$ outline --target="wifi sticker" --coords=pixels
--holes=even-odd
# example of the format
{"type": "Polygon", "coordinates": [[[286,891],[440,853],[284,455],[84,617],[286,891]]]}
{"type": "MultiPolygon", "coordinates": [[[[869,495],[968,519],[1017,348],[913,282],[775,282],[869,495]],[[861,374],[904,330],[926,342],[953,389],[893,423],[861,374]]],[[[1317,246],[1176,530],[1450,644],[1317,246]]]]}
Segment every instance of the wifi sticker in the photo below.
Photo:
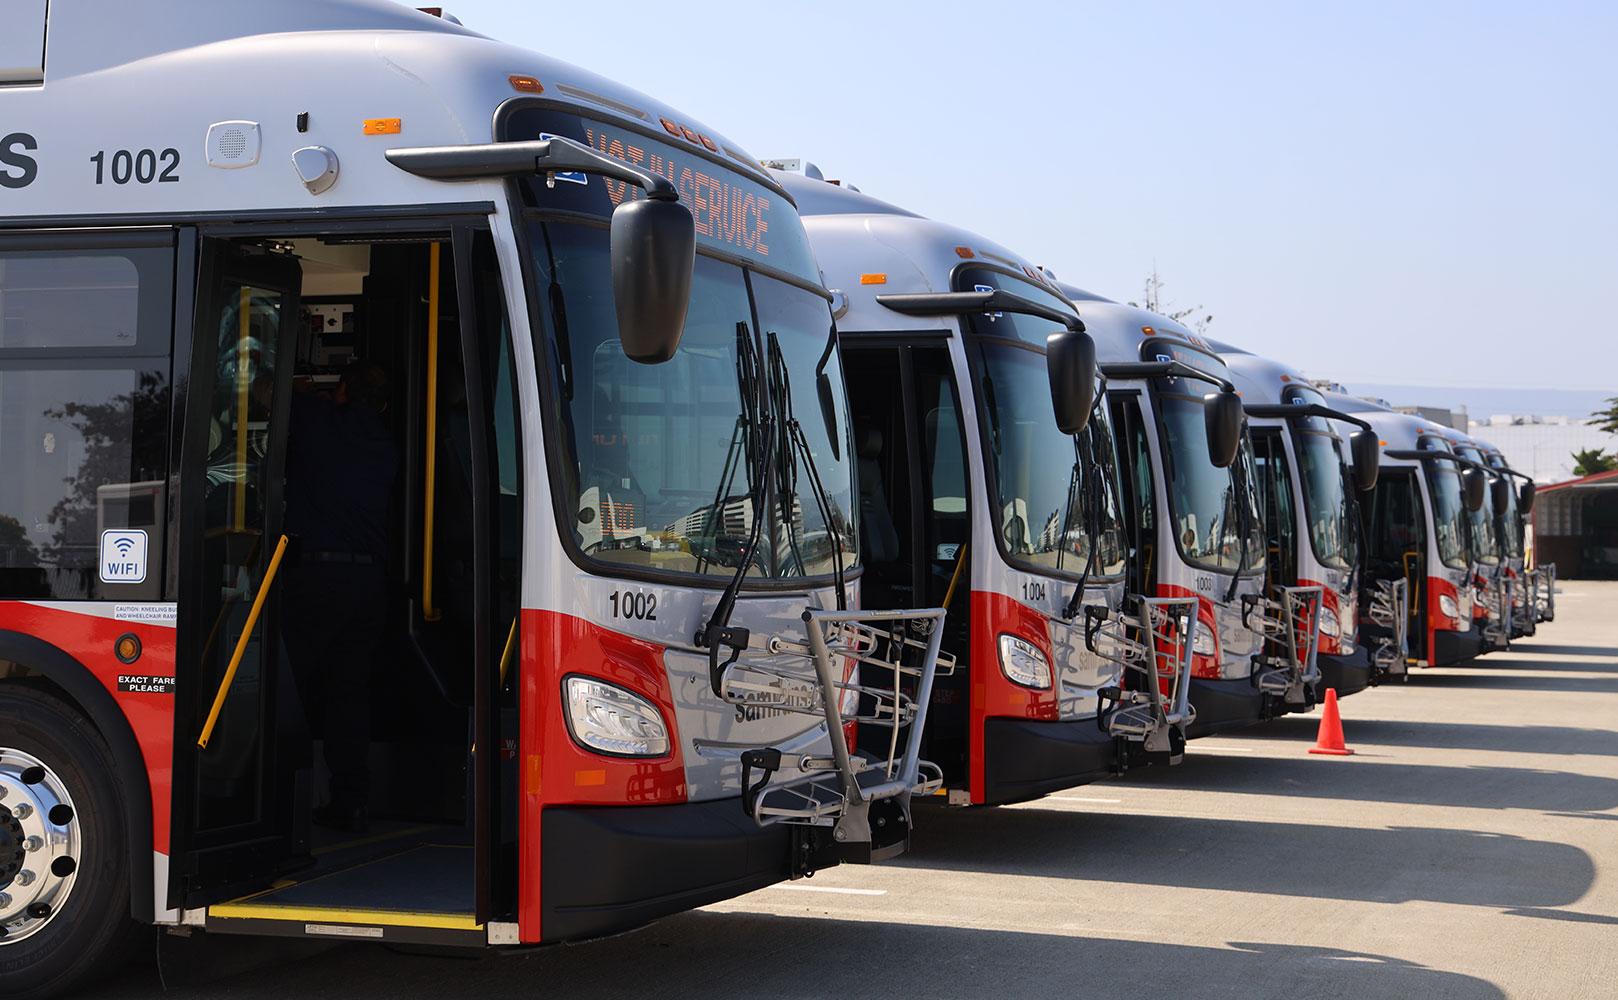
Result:
{"type": "Polygon", "coordinates": [[[147,532],[139,529],[110,529],[102,532],[100,550],[100,579],[102,583],[135,584],[144,582],[147,572],[148,550],[147,532]]]}

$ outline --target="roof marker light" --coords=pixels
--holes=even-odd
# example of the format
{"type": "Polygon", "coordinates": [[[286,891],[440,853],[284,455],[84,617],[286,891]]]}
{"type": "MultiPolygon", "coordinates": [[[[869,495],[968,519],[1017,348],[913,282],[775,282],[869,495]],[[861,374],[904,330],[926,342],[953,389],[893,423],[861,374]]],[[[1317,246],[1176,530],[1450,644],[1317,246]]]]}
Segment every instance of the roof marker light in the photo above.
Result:
{"type": "Polygon", "coordinates": [[[512,88],[518,92],[539,94],[544,92],[544,87],[536,77],[526,75],[514,74],[508,77],[508,81],[512,88]]]}
{"type": "Polygon", "coordinates": [[[953,249],[958,257],[964,259],[972,259],[975,255],[973,251],[968,247],[964,246],[958,246],[953,249]]]}
{"type": "Polygon", "coordinates": [[[1142,334],[1149,337],[1155,333],[1154,328],[1150,326],[1142,326],[1141,329],[1142,334]]]}
{"type": "Polygon", "coordinates": [[[368,135],[400,134],[402,130],[402,118],[377,118],[363,120],[362,133],[368,135]]]}
{"type": "Polygon", "coordinates": [[[860,285],[886,285],[888,276],[884,273],[866,273],[860,275],[860,285]]]}
{"type": "Polygon", "coordinates": [[[680,126],[666,118],[660,118],[659,120],[662,126],[671,136],[678,137],[682,136],[680,126]]]}

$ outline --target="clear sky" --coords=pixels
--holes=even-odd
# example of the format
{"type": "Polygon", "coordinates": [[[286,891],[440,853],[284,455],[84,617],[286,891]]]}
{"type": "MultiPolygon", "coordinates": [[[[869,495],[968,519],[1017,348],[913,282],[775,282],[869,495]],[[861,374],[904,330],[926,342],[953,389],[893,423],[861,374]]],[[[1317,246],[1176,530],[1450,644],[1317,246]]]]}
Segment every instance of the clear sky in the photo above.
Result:
{"type": "Polygon", "coordinates": [[[1114,298],[1136,299],[1155,262],[1168,305],[1202,305],[1215,316],[1208,333],[1339,381],[1618,389],[1618,3],[982,3],[812,2],[576,3],[450,0],[446,8],[473,29],[571,61],[654,95],[730,136],[756,156],[804,156],[873,195],[974,230],[1052,268],[1062,278],[1114,298]]]}

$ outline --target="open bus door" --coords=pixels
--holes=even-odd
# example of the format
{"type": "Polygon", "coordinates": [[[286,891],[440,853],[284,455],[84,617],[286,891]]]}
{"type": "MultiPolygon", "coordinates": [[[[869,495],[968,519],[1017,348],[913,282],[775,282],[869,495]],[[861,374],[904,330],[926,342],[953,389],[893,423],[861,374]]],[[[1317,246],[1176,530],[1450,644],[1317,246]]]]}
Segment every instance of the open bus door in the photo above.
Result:
{"type": "Polygon", "coordinates": [[[178,616],[170,905],[195,908],[275,877],[307,852],[310,759],[297,700],[277,639],[279,606],[274,577],[282,551],[282,488],[291,377],[303,269],[296,258],[262,253],[218,239],[203,239],[198,259],[191,377],[184,410],[179,505],[178,616]],[[218,699],[230,673],[229,698],[218,699]]]}

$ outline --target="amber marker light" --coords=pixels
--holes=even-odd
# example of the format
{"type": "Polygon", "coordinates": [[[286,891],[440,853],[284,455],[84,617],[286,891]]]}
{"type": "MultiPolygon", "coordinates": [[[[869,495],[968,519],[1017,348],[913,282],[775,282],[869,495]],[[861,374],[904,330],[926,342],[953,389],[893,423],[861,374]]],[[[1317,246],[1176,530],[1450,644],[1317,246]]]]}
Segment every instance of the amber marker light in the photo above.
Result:
{"type": "Polygon", "coordinates": [[[376,118],[364,120],[362,127],[363,135],[376,135],[399,134],[402,129],[402,118],[376,118]]]}
{"type": "Polygon", "coordinates": [[[126,633],[118,638],[115,642],[114,651],[115,655],[119,661],[125,664],[132,664],[141,656],[141,644],[137,636],[131,633],[126,633]]]}
{"type": "Polygon", "coordinates": [[[960,259],[970,259],[974,258],[975,254],[969,247],[963,246],[957,246],[953,250],[960,259]]]}
{"type": "Polygon", "coordinates": [[[888,276],[884,273],[868,273],[860,275],[860,285],[886,285],[888,276]]]}
{"type": "Polygon", "coordinates": [[[544,87],[535,77],[526,75],[514,75],[508,76],[508,82],[514,90],[519,92],[539,94],[544,92],[544,87]]]}

